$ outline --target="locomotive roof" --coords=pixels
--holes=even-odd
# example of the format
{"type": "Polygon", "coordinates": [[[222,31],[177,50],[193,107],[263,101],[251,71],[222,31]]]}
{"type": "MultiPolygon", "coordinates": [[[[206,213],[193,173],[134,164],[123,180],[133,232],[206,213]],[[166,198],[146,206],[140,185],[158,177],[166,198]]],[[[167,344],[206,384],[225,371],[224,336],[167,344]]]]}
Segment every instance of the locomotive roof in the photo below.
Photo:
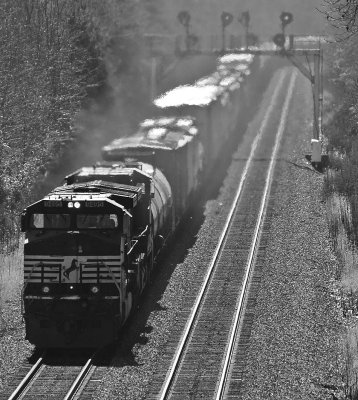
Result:
{"type": "Polygon", "coordinates": [[[47,196],[28,207],[27,209],[33,211],[38,211],[43,208],[58,212],[68,208],[67,203],[70,201],[85,201],[86,205],[85,209],[96,211],[98,202],[114,206],[120,209],[129,215],[127,209],[135,207],[138,202],[144,193],[144,188],[140,186],[135,186],[115,183],[99,180],[94,181],[76,183],[69,185],[65,185],[57,187],[50,192],[47,196]],[[93,207],[88,204],[93,201],[93,207]]]}
{"type": "Polygon", "coordinates": [[[126,163],[118,161],[114,164],[98,163],[92,166],[82,167],[64,178],[67,185],[83,182],[89,182],[97,180],[102,180],[106,182],[111,182],[119,184],[118,179],[127,184],[134,181],[150,180],[153,175],[153,167],[148,164],[140,162],[134,162],[126,163]]]}
{"type": "Polygon", "coordinates": [[[140,124],[138,132],[134,135],[129,137],[120,138],[113,141],[108,145],[102,148],[104,153],[109,153],[115,151],[133,148],[137,149],[138,148],[152,150],[175,150],[183,147],[189,143],[198,133],[198,129],[195,125],[195,119],[191,117],[183,117],[179,118],[175,117],[158,117],[160,118],[146,119],[140,124]]]}
{"type": "Polygon", "coordinates": [[[95,180],[95,181],[72,183],[74,184],[60,186],[52,190],[50,195],[55,194],[61,195],[73,192],[88,193],[100,193],[107,196],[112,194],[121,195],[125,194],[131,197],[139,196],[143,191],[142,187],[122,184],[115,183],[102,180],[95,180]]]}
{"type": "Polygon", "coordinates": [[[101,200],[108,199],[109,201],[114,200],[120,205],[126,208],[126,209],[135,207],[138,202],[144,193],[143,192],[144,188],[139,186],[135,186],[104,181],[102,180],[97,180],[95,181],[75,183],[70,185],[65,185],[54,189],[49,195],[59,195],[59,197],[70,194],[76,198],[74,199],[81,200],[81,196],[85,200],[90,199],[101,200]],[[75,195],[79,193],[79,197],[75,195]]]}
{"type": "Polygon", "coordinates": [[[83,182],[70,185],[59,186],[42,199],[30,205],[24,210],[31,213],[40,212],[60,213],[67,211],[74,210],[72,202],[79,202],[84,212],[98,212],[99,208],[103,213],[120,209],[125,213],[131,216],[128,210],[136,206],[140,200],[143,194],[143,188],[138,186],[112,184],[112,183],[101,181],[94,181],[85,183],[83,182]]]}

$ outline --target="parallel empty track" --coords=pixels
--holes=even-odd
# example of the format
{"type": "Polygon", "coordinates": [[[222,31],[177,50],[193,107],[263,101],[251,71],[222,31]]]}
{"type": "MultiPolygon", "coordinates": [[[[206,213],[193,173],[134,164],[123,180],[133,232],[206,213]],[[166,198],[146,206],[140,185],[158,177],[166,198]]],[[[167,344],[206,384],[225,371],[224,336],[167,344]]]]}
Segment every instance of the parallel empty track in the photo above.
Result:
{"type": "Polygon", "coordinates": [[[239,398],[245,364],[246,350],[249,342],[257,292],[260,284],[262,261],[265,249],[263,230],[275,163],[287,117],[295,82],[296,73],[285,71],[281,73],[268,108],[252,145],[250,153],[240,180],[235,198],[199,293],[191,309],[190,315],[176,349],[168,348],[163,358],[163,370],[157,372],[156,382],[162,383],[159,395],[155,384],[150,398],[168,399],[201,398],[209,399],[239,398]],[[165,361],[171,356],[169,371],[165,361]]]}

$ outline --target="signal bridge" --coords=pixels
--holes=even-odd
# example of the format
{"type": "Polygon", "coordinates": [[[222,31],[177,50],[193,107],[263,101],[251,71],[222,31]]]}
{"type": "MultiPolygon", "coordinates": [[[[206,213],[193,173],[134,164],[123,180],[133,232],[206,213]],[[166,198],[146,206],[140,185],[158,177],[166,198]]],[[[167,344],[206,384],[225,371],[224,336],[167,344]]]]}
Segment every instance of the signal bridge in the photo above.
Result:
{"type": "Polygon", "coordinates": [[[324,38],[315,36],[302,36],[286,35],[285,31],[288,24],[293,21],[293,15],[288,12],[282,12],[280,16],[281,24],[281,32],[272,37],[272,42],[268,42],[258,45],[258,37],[250,31],[250,15],[248,11],[242,13],[237,20],[244,28],[245,35],[241,36],[227,35],[225,30],[234,20],[233,15],[224,11],[221,15],[221,23],[222,31],[221,36],[213,35],[201,38],[191,32],[191,15],[186,11],[181,11],[177,16],[180,23],[184,28],[184,36],[173,37],[160,35],[146,35],[152,58],[152,78],[153,94],[156,77],[156,57],[168,51],[168,47],[175,48],[175,53],[178,57],[203,54],[220,56],[229,53],[239,53],[270,56],[278,56],[287,58],[311,83],[313,95],[313,131],[311,143],[312,153],[308,158],[316,169],[322,169],[322,158],[326,160],[327,156],[322,157],[322,122],[323,98],[323,54],[321,43],[324,38]]]}
{"type": "MultiPolygon", "coordinates": [[[[310,160],[313,165],[318,168],[322,168],[322,119],[323,97],[323,56],[320,38],[309,36],[304,37],[302,36],[295,38],[294,35],[286,35],[286,28],[293,20],[293,15],[289,12],[282,12],[280,15],[280,22],[281,32],[276,34],[272,39],[275,46],[268,44],[264,46],[256,46],[258,40],[257,36],[250,32],[250,15],[249,10],[241,13],[237,20],[244,28],[245,47],[232,45],[234,41],[232,36],[229,37],[230,47],[226,47],[227,38],[226,31],[227,27],[234,21],[234,17],[231,13],[225,12],[221,13],[222,43],[221,49],[211,47],[210,53],[220,55],[227,53],[248,53],[257,55],[278,56],[285,57],[300,70],[303,75],[310,81],[313,93],[313,133],[311,142],[312,148],[312,153],[310,160]],[[300,43],[301,45],[306,42],[306,45],[302,48],[295,47],[295,43],[300,43]],[[306,60],[306,66],[302,60],[302,56],[306,60]],[[308,48],[307,45],[309,43],[314,48],[308,48]]],[[[199,50],[199,38],[191,33],[191,15],[186,11],[181,11],[177,17],[180,23],[185,29],[185,41],[186,53],[205,54],[205,51],[199,50]]]]}
{"type": "Polygon", "coordinates": [[[182,55],[207,54],[214,54],[218,56],[229,53],[234,54],[249,54],[269,56],[278,56],[287,58],[310,82],[312,86],[313,98],[313,130],[311,144],[312,150],[312,154],[308,157],[313,165],[319,169],[322,167],[322,124],[323,102],[323,52],[321,46],[321,38],[309,36],[300,36],[296,38],[291,34],[288,39],[286,37],[282,38],[276,35],[275,40],[275,44],[266,44],[259,46],[251,46],[238,48],[234,47],[230,47],[214,48],[205,50],[193,49],[178,52],[182,55]],[[311,39],[306,42],[305,39],[311,39]],[[300,47],[296,47],[298,43],[300,47]]]}

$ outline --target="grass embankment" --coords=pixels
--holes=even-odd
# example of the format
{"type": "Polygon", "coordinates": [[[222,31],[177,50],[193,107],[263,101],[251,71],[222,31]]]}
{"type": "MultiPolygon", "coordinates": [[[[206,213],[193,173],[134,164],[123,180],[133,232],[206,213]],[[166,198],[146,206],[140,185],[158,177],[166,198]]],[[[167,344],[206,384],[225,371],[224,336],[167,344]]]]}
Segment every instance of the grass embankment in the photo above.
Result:
{"type": "Polygon", "coordinates": [[[324,196],[327,206],[327,219],[330,229],[332,244],[339,260],[339,268],[337,272],[337,281],[339,285],[339,293],[337,293],[337,299],[347,322],[346,351],[346,390],[347,398],[358,399],[358,247],[358,140],[358,108],[357,104],[358,90],[357,81],[358,75],[357,60],[356,39],[352,38],[346,42],[340,43],[335,49],[332,45],[330,50],[327,65],[330,67],[328,71],[328,84],[333,95],[325,109],[325,113],[328,118],[325,125],[325,134],[328,139],[328,146],[330,165],[325,177],[324,196]]]}
{"type": "Polygon", "coordinates": [[[343,315],[346,319],[346,336],[345,340],[346,372],[345,380],[347,398],[358,399],[358,271],[357,226],[358,198],[357,194],[358,184],[358,173],[350,169],[350,156],[331,152],[330,158],[334,167],[327,172],[325,183],[325,196],[327,207],[327,221],[329,226],[334,249],[339,261],[339,268],[337,272],[337,279],[339,290],[335,295],[343,315]]]}

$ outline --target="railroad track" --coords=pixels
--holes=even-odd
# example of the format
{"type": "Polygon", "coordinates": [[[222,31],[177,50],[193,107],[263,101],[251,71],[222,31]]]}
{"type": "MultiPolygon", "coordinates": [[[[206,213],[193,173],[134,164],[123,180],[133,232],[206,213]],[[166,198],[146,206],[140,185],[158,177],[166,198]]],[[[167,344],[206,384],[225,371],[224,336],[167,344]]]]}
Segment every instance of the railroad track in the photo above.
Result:
{"type": "Polygon", "coordinates": [[[69,358],[65,359],[51,356],[44,352],[37,360],[7,400],[26,399],[28,400],[51,399],[71,400],[77,398],[84,387],[87,381],[93,373],[96,367],[93,363],[96,353],[84,361],[83,357],[73,359],[69,358]]]}
{"type": "Polygon", "coordinates": [[[249,342],[257,293],[260,285],[265,236],[263,230],[276,160],[287,117],[297,73],[285,70],[279,78],[270,103],[251,148],[250,154],[246,162],[234,200],[201,288],[192,308],[183,333],[168,368],[166,362],[173,349],[163,356],[163,370],[158,371],[157,378],[162,384],[159,394],[152,391],[150,397],[162,400],[167,399],[200,398],[210,399],[239,398],[241,386],[244,375],[246,352],[249,342]]]}

